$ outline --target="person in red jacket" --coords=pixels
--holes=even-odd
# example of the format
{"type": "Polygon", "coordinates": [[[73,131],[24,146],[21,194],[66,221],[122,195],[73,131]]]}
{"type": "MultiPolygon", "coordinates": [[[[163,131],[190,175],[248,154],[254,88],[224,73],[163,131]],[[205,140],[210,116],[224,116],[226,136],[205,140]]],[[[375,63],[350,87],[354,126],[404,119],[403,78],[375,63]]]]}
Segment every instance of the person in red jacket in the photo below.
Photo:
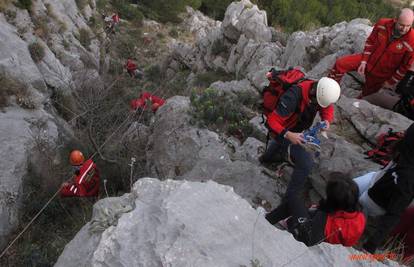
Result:
{"type": "Polygon", "coordinates": [[[117,13],[113,13],[111,17],[113,24],[116,25],[120,22],[120,18],[118,14],[117,13]]]}
{"type": "Polygon", "coordinates": [[[404,8],[397,19],[391,19],[385,18],[381,19],[374,25],[373,29],[366,42],[364,50],[362,54],[355,54],[342,57],[337,60],[329,76],[335,79],[339,83],[345,73],[351,71],[357,70],[359,74],[365,76],[366,82],[362,89],[361,98],[375,93],[382,88],[394,90],[397,83],[402,79],[414,60],[414,32],[411,28],[414,20],[414,15],[412,10],[408,8],[404,8]]]}
{"type": "Polygon", "coordinates": [[[75,171],[73,181],[69,183],[66,182],[62,184],[60,193],[61,197],[72,197],[76,196],[83,197],[87,197],[98,196],[99,190],[99,172],[94,162],[90,159],[85,161],[82,153],[78,150],[73,150],[70,155],[70,164],[74,167],[75,171]]]}
{"type": "Polygon", "coordinates": [[[281,209],[290,205],[298,206],[301,201],[300,196],[303,192],[307,178],[312,168],[313,164],[312,155],[302,146],[305,142],[302,132],[311,126],[317,113],[319,113],[321,119],[327,122],[326,131],[334,117],[334,111],[333,104],[339,99],[340,93],[340,85],[334,80],[323,76],[319,81],[308,80],[304,80],[290,87],[280,96],[275,109],[267,115],[267,120],[266,124],[271,133],[272,139],[267,150],[258,160],[262,163],[267,163],[275,161],[281,158],[285,159],[289,158],[294,165],[294,170],[292,174],[284,197],[280,206],[281,209]]]}
{"type": "Polygon", "coordinates": [[[339,173],[333,173],[331,179],[329,179],[326,188],[326,199],[322,199],[317,207],[309,210],[305,207],[304,200],[301,196],[294,202],[285,202],[281,205],[266,215],[266,219],[273,225],[277,223],[281,220],[285,220],[287,228],[293,235],[295,239],[304,243],[308,246],[316,245],[324,241],[331,244],[341,244],[344,246],[352,246],[356,244],[362,235],[364,231],[366,223],[366,219],[358,202],[359,192],[356,183],[347,177],[339,173]]]}
{"type": "Polygon", "coordinates": [[[142,93],[141,93],[139,98],[131,101],[131,109],[134,111],[138,109],[142,109],[145,110],[149,108],[155,113],[161,105],[162,106],[165,102],[165,100],[159,97],[148,92],[144,92],[142,93]]]}
{"type": "Polygon", "coordinates": [[[126,63],[125,66],[125,67],[127,71],[130,76],[130,77],[135,78],[141,79],[143,76],[143,72],[139,71],[137,66],[131,58],[128,58],[126,63]]]}

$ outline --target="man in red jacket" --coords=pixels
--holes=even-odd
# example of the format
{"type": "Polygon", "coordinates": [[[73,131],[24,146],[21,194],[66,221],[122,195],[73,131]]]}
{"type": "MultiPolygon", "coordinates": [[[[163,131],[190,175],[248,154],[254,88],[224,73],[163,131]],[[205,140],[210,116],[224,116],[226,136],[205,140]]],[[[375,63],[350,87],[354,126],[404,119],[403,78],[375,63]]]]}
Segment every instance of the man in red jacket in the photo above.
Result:
{"type": "Polygon", "coordinates": [[[382,88],[395,89],[395,85],[402,79],[414,60],[414,32],[411,28],[414,20],[414,12],[410,9],[404,8],[397,19],[382,18],[375,24],[371,33],[366,42],[364,50],[362,54],[355,54],[342,57],[337,60],[333,69],[331,70],[330,77],[334,79],[339,83],[345,73],[351,71],[357,70],[359,74],[364,75],[366,80],[361,96],[364,97],[375,93],[382,88]]]}
{"type": "MultiPolygon", "coordinates": [[[[261,163],[273,162],[281,157],[284,159],[289,158],[294,164],[294,170],[292,174],[282,204],[275,210],[284,209],[294,210],[292,216],[300,217],[302,211],[295,209],[302,201],[300,197],[304,189],[305,183],[313,165],[312,155],[301,145],[305,142],[302,132],[311,126],[317,113],[319,113],[321,119],[327,121],[327,129],[334,118],[334,109],[332,104],[338,100],[340,95],[340,86],[336,81],[330,78],[324,77],[317,81],[305,80],[293,85],[284,92],[280,97],[277,103],[275,110],[267,115],[267,126],[271,132],[273,139],[270,143],[267,151],[259,159],[261,163]]],[[[280,217],[274,220],[276,221],[283,219],[284,218],[280,217]]],[[[283,215],[286,212],[276,212],[283,215]]]]}
{"type": "Polygon", "coordinates": [[[91,159],[85,161],[82,153],[78,150],[73,150],[70,155],[70,161],[75,170],[73,181],[69,183],[66,182],[62,185],[60,193],[61,197],[72,197],[76,196],[83,197],[87,197],[98,196],[99,190],[99,182],[100,178],[98,169],[91,159]]]}

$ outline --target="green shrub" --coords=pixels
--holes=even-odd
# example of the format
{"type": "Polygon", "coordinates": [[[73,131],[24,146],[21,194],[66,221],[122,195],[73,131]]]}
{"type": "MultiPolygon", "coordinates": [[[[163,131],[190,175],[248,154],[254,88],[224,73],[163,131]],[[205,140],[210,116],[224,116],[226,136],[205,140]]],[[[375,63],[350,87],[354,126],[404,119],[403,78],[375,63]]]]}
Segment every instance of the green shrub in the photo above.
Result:
{"type": "Polygon", "coordinates": [[[160,82],[160,79],[162,79],[161,75],[162,75],[160,66],[158,65],[151,65],[151,66],[145,69],[144,71],[146,79],[153,82],[160,82]]]}
{"type": "Polygon", "coordinates": [[[20,8],[29,10],[30,11],[32,5],[32,1],[30,0],[18,0],[16,4],[16,6],[20,8]]]}
{"type": "Polygon", "coordinates": [[[337,1],[313,0],[257,0],[259,7],[267,11],[268,20],[271,25],[280,26],[287,31],[306,30],[312,30],[318,27],[330,25],[343,21],[347,21],[358,17],[370,19],[374,21],[381,17],[393,17],[395,14],[395,8],[391,5],[389,1],[371,0],[361,1],[357,0],[337,1]]]}
{"type": "Polygon", "coordinates": [[[214,129],[218,128],[230,134],[243,139],[250,135],[253,129],[250,125],[248,116],[244,113],[243,104],[235,97],[227,96],[216,90],[209,88],[200,93],[193,91],[190,97],[191,103],[193,107],[192,115],[193,119],[192,121],[199,124],[199,126],[206,126],[214,129]]]}
{"type": "Polygon", "coordinates": [[[179,35],[178,31],[176,31],[178,30],[174,28],[169,31],[169,35],[174,38],[177,38],[179,35]]]}
{"type": "Polygon", "coordinates": [[[82,11],[86,6],[87,4],[88,6],[88,1],[86,0],[75,0],[76,4],[78,8],[78,9],[82,11]]]}
{"type": "Polygon", "coordinates": [[[234,78],[233,74],[226,73],[225,71],[221,70],[217,71],[211,71],[203,73],[197,74],[195,78],[195,85],[202,87],[207,87],[212,83],[216,81],[227,81],[234,80],[234,78]]]}
{"type": "Polygon", "coordinates": [[[143,14],[136,6],[132,5],[130,1],[126,0],[114,0],[110,2],[112,3],[112,5],[119,14],[121,18],[123,18],[129,20],[140,22],[144,19],[144,15],[143,14]]]}
{"type": "Polygon", "coordinates": [[[89,47],[91,43],[91,37],[89,31],[85,28],[81,28],[79,31],[79,41],[83,47],[84,46],[85,48],[89,48],[89,47]]]}
{"type": "Polygon", "coordinates": [[[34,62],[38,63],[39,62],[44,58],[45,54],[45,49],[42,44],[38,43],[40,42],[35,42],[30,44],[29,44],[28,48],[31,56],[34,62]]]}
{"type": "Polygon", "coordinates": [[[142,3],[145,7],[149,9],[155,13],[156,19],[164,23],[167,22],[180,22],[179,14],[185,11],[185,6],[189,5],[190,6],[197,8],[201,6],[201,0],[171,0],[167,1],[163,0],[143,0],[142,3]]]}
{"type": "Polygon", "coordinates": [[[15,19],[17,14],[16,13],[14,10],[6,10],[4,13],[7,18],[7,19],[12,20],[14,20],[15,19]]]}
{"type": "Polygon", "coordinates": [[[227,8],[233,1],[234,0],[202,0],[202,5],[201,3],[200,9],[203,13],[208,15],[213,18],[217,20],[222,20],[224,17],[225,12],[227,8]]]}
{"type": "Polygon", "coordinates": [[[51,98],[53,101],[53,105],[59,114],[63,118],[67,121],[71,120],[75,115],[77,110],[76,103],[75,99],[71,93],[66,93],[62,90],[57,89],[53,91],[51,98]]]}

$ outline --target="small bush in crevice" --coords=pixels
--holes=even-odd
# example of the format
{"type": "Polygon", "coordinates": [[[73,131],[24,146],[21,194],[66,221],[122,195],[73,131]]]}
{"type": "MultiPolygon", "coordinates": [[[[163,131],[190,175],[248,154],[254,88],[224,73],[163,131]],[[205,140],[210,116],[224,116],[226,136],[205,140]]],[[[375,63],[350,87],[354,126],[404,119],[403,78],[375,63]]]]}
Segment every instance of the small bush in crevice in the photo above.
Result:
{"type": "Polygon", "coordinates": [[[35,35],[46,41],[49,39],[51,30],[49,25],[48,24],[50,20],[51,19],[47,16],[33,16],[32,19],[33,23],[35,27],[34,31],[35,35]]]}
{"type": "Polygon", "coordinates": [[[88,6],[88,1],[86,0],[75,0],[77,6],[80,11],[82,11],[86,6],[87,4],[88,6]]]}
{"type": "Polygon", "coordinates": [[[77,109],[76,104],[75,98],[70,93],[66,93],[62,90],[54,90],[53,94],[52,94],[51,98],[53,101],[53,105],[59,114],[60,115],[67,121],[71,120],[75,115],[77,109]]]}
{"type": "Polygon", "coordinates": [[[233,135],[242,140],[246,138],[251,134],[253,130],[249,123],[248,115],[244,112],[243,105],[236,97],[232,97],[222,94],[216,90],[209,88],[200,93],[192,91],[190,98],[193,107],[192,114],[192,123],[196,123],[200,126],[216,129],[220,129],[229,134],[233,135]]]}
{"type": "Polygon", "coordinates": [[[23,9],[27,9],[29,12],[32,6],[32,0],[18,0],[16,4],[16,6],[23,9]]]}
{"type": "Polygon", "coordinates": [[[0,95],[0,109],[6,107],[10,105],[10,97],[14,96],[17,104],[23,108],[28,109],[35,109],[36,107],[31,98],[31,96],[27,89],[25,85],[15,80],[8,77],[4,74],[0,74],[0,82],[1,86],[0,95]]]}
{"type": "Polygon", "coordinates": [[[177,38],[179,35],[178,31],[176,31],[178,30],[174,28],[169,31],[169,35],[174,38],[177,38]]]}
{"type": "Polygon", "coordinates": [[[218,81],[229,81],[234,80],[234,75],[232,74],[226,73],[225,71],[221,70],[219,71],[211,71],[203,73],[197,74],[196,73],[195,80],[195,85],[202,87],[207,87],[212,83],[218,81]]]}
{"type": "Polygon", "coordinates": [[[163,77],[160,66],[158,65],[151,65],[151,66],[145,69],[144,71],[146,79],[147,79],[152,82],[154,82],[156,83],[161,81],[163,77]]]}
{"type": "Polygon", "coordinates": [[[35,42],[30,44],[29,44],[28,48],[31,56],[34,62],[37,63],[38,63],[44,58],[45,54],[45,49],[42,44],[38,43],[40,42],[35,42]]]}
{"type": "Polygon", "coordinates": [[[88,49],[91,43],[91,38],[90,34],[88,30],[84,28],[82,28],[79,30],[79,34],[78,39],[82,46],[83,46],[88,49]]]}

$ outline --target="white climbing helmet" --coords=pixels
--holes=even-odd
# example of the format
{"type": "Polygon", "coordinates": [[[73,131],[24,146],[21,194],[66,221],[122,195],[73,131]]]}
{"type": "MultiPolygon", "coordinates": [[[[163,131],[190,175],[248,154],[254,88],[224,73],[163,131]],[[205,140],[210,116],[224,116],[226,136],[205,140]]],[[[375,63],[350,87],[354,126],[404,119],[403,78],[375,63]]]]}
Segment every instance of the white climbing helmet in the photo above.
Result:
{"type": "Polygon", "coordinates": [[[331,104],[335,103],[339,99],[341,90],[339,85],[336,81],[332,79],[327,77],[322,77],[319,81],[317,85],[316,98],[319,105],[324,108],[328,107],[331,104]]]}

